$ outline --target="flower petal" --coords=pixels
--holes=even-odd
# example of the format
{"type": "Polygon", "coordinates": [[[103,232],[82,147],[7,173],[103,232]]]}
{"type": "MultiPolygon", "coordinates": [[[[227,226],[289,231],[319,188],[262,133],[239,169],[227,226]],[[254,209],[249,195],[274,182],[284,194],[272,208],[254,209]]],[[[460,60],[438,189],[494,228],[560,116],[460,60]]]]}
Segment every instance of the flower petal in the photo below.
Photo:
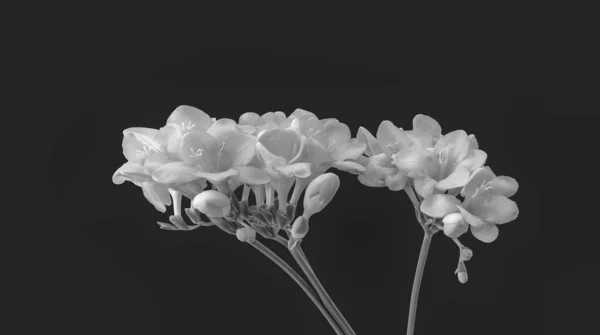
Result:
{"type": "Polygon", "coordinates": [[[473,172],[469,178],[468,182],[464,186],[461,191],[461,195],[467,199],[474,195],[478,188],[496,178],[495,174],[494,174],[488,166],[479,168],[473,172]]]}
{"type": "Polygon", "coordinates": [[[433,139],[437,139],[441,137],[442,130],[440,124],[434,119],[426,115],[420,114],[416,114],[412,122],[413,126],[413,130],[418,132],[427,134],[433,139]]]}
{"type": "Polygon", "coordinates": [[[360,174],[357,179],[358,179],[360,183],[366,186],[371,187],[382,187],[386,186],[384,180],[382,179],[372,180],[367,178],[364,174],[360,174]]]}
{"type": "Polygon", "coordinates": [[[189,131],[207,131],[213,123],[213,121],[211,117],[200,109],[190,106],[185,105],[181,105],[174,110],[167,119],[167,123],[174,123],[189,131]]]}
{"type": "Polygon", "coordinates": [[[417,148],[406,148],[395,154],[393,161],[397,168],[405,170],[409,173],[409,176],[414,178],[418,177],[431,176],[435,175],[434,171],[438,168],[439,164],[434,155],[424,150],[417,148]]]}
{"type": "Polygon", "coordinates": [[[379,144],[376,138],[366,129],[362,127],[359,127],[356,138],[358,142],[363,142],[366,144],[366,148],[364,154],[370,157],[379,154],[383,152],[381,149],[379,144]]]}
{"type": "Polygon", "coordinates": [[[250,166],[237,167],[238,175],[234,176],[234,178],[245,184],[250,184],[255,185],[268,183],[270,179],[268,174],[262,169],[250,166]]]}
{"type": "Polygon", "coordinates": [[[196,175],[197,169],[182,162],[171,162],[161,166],[153,172],[152,177],[156,182],[164,184],[178,183],[182,183],[189,182],[200,178],[196,175]]]}
{"type": "Polygon", "coordinates": [[[287,163],[292,160],[298,153],[302,144],[302,139],[299,134],[292,130],[273,129],[265,132],[266,133],[261,134],[258,140],[269,152],[276,156],[283,157],[287,163]]]}
{"type": "Polygon", "coordinates": [[[464,166],[471,171],[473,171],[483,166],[487,159],[487,153],[481,150],[477,149],[470,149],[468,154],[463,161],[459,163],[459,166],[464,166]]]}
{"type": "Polygon", "coordinates": [[[212,183],[220,182],[230,177],[238,175],[239,171],[238,171],[234,169],[231,169],[226,171],[214,173],[210,173],[201,171],[196,171],[195,174],[197,177],[201,177],[206,179],[212,183]]]}
{"type": "Polygon", "coordinates": [[[118,185],[124,183],[125,181],[140,182],[150,181],[151,179],[149,175],[145,171],[142,165],[134,162],[127,162],[117,169],[113,175],[112,179],[113,183],[118,185]]]}
{"type": "Polygon", "coordinates": [[[148,154],[155,152],[160,152],[162,149],[162,144],[158,141],[156,139],[158,133],[157,129],[138,127],[124,129],[123,134],[124,136],[122,144],[124,156],[131,162],[137,162],[142,164],[148,154]]]}
{"type": "Polygon", "coordinates": [[[335,161],[330,165],[333,167],[339,170],[347,172],[354,174],[358,174],[361,172],[365,172],[366,168],[362,165],[358,163],[351,161],[335,161]]]}
{"type": "Polygon", "coordinates": [[[257,126],[265,123],[261,120],[261,116],[259,114],[252,112],[246,112],[239,117],[239,122],[238,120],[239,125],[246,125],[257,126]]]}
{"type": "Polygon", "coordinates": [[[256,144],[256,151],[264,163],[267,169],[272,169],[276,167],[282,166],[287,164],[287,161],[282,157],[275,155],[268,150],[262,143],[258,142],[256,144]]]}
{"type": "Polygon", "coordinates": [[[436,186],[438,190],[447,190],[452,188],[461,187],[468,183],[470,173],[469,169],[463,166],[458,166],[448,177],[438,182],[436,186]]]}
{"type": "Polygon", "coordinates": [[[319,166],[328,163],[332,163],[334,160],[330,156],[327,151],[326,147],[323,146],[321,142],[313,138],[302,137],[303,148],[302,155],[298,155],[294,158],[292,162],[296,162],[303,161],[308,162],[315,166],[319,166]]]}
{"type": "Polygon", "coordinates": [[[362,155],[366,148],[366,143],[353,139],[348,142],[331,146],[328,151],[332,159],[340,161],[343,161],[347,159],[356,159],[362,155]]]}
{"type": "Polygon", "coordinates": [[[397,127],[390,121],[384,119],[379,126],[377,131],[376,136],[382,150],[383,151],[390,155],[403,149],[408,147],[410,143],[410,138],[405,134],[403,130],[397,127]]]}
{"type": "Polygon", "coordinates": [[[305,116],[309,116],[316,117],[316,115],[314,113],[298,108],[289,116],[292,117],[299,118],[305,116]]]}
{"type": "Polygon", "coordinates": [[[498,176],[490,181],[489,187],[505,197],[510,197],[516,193],[519,187],[518,182],[514,178],[506,176],[498,176]]]}
{"type": "Polygon", "coordinates": [[[484,224],[480,226],[471,226],[471,231],[474,237],[481,241],[486,243],[490,243],[496,240],[499,234],[499,228],[494,224],[484,224]]]}
{"type": "Polygon", "coordinates": [[[416,193],[420,195],[421,197],[426,198],[433,194],[437,183],[438,182],[429,177],[425,177],[423,178],[415,178],[414,180],[414,184],[416,192],[416,193]]]}
{"type": "Polygon", "coordinates": [[[222,118],[214,122],[206,132],[211,135],[216,139],[221,142],[225,142],[228,137],[230,136],[231,132],[237,131],[237,123],[232,119],[226,118],[222,118]]]}
{"type": "Polygon", "coordinates": [[[292,177],[294,176],[300,178],[307,178],[311,173],[311,163],[301,162],[303,163],[297,163],[274,168],[279,172],[286,177],[292,177]]]}
{"type": "Polygon", "coordinates": [[[171,205],[171,197],[168,191],[168,187],[165,185],[153,182],[142,182],[140,185],[143,191],[144,195],[149,202],[154,205],[157,210],[164,213],[166,210],[166,206],[171,205]]]}
{"type": "Polygon", "coordinates": [[[157,169],[161,166],[165,164],[170,162],[170,159],[167,154],[163,152],[158,152],[160,153],[153,153],[149,155],[148,156],[144,163],[143,167],[147,174],[151,174],[157,169]]]}
{"type": "Polygon", "coordinates": [[[502,224],[515,220],[519,213],[519,210],[516,202],[502,195],[492,193],[487,196],[476,197],[471,201],[469,202],[468,209],[474,215],[490,223],[497,224],[502,224]]]}
{"type": "Polygon", "coordinates": [[[180,149],[180,156],[185,163],[191,166],[196,166],[199,170],[207,172],[216,172],[216,162],[220,149],[221,151],[222,144],[211,135],[205,132],[199,131],[187,133],[182,137],[180,149]]]}
{"type": "Polygon", "coordinates": [[[460,162],[467,156],[469,148],[468,135],[464,130],[456,130],[445,135],[437,142],[434,149],[438,152],[450,146],[449,155],[453,157],[456,162],[460,162]]]}
{"type": "Polygon", "coordinates": [[[232,130],[224,133],[222,137],[223,142],[222,147],[218,156],[218,162],[217,171],[221,172],[236,167],[247,165],[252,161],[256,153],[256,138],[253,136],[237,130],[232,130]]]}
{"type": "Polygon", "coordinates": [[[457,206],[463,218],[469,225],[477,227],[482,225],[487,224],[487,223],[478,217],[475,216],[468,211],[466,209],[459,205],[460,206],[457,206]]]}
{"type": "Polygon", "coordinates": [[[184,134],[183,129],[180,125],[174,123],[170,123],[159,129],[156,139],[165,145],[167,153],[178,157],[179,153],[179,149],[181,144],[181,139],[184,134]]]}
{"type": "Polygon", "coordinates": [[[429,216],[436,218],[442,218],[451,213],[459,212],[458,211],[457,205],[460,205],[460,201],[456,198],[452,196],[444,194],[434,194],[422,200],[420,207],[421,212],[429,216]]]}
{"type": "Polygon", "coordinates": [[[398,171],[393,174],[387,176],[384,180],[386,186],[392,191],[399,191],[403,189],[406,185],[406,184],[409,179],[405,171],[398,171]]]}

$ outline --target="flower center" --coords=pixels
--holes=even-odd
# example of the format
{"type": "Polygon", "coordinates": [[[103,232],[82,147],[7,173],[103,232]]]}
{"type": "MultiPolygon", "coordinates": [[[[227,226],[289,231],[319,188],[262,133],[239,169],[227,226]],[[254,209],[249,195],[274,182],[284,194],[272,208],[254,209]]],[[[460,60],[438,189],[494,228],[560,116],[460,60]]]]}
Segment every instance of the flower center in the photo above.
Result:
{"type": "Polygon", "coordinates": [[[188,121],[187,126],[185,122],[182,122],[181,125],[183,132],[184,133],[191,132],[193,127],[196,125],[194,124],[192,124],[191,121],[188,121]]]}
{"type": "Polygon", "coordinates": [[[453,144],[448,144],[447,146],[440,150],[439,154],[438,155],[438,161],[440,165],[440,179],[443,179],[445,176],[447,168],[450,164],[449,164],[451,156],[449,151],[453,148],[453,144]]]}
{"type": "Polygon", "coordinates": [[[307,134],[309,138],[312,137],[313,137],[319,134],[320,132],[321,134],[321,130],[316,130],[312,127],[307,130],[307,134]]]}
{"type": "Polygon", "coordinates": [[[139,158],[144,158],[151,154],[153,152],[158,153],[159,151],[159,150],[153,147],[149,147],[145,145],[142,146],[143,150],[136,150],[136,157],[139,158]]]}
{"type": "Polygon", "coordinates": [[[476,188],[475,192],[472,197],[473,198],[493,187],[490,186],[491,182],[492,181],[485,182],[487,181],[483,180],[480,185],[480,186],[476,188]]]}
{"type": "Polygon", "coordinates": [[[190,155],[191,159],[193,157],[201,157],[203,153],[204,150],[202,149],[196,149],[196,151],[193,150],[193,148],[190,148],[191,153],[190,155]]]}

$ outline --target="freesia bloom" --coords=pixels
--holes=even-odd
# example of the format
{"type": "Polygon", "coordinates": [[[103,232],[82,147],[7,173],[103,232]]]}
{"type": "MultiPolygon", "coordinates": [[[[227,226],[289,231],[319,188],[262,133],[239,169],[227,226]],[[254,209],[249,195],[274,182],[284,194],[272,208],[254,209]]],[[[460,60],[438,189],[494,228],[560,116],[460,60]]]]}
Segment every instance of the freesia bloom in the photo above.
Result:
{"type": "Polygon", "coordinates": [[[497,238],[499,231],[497,225],[513,221],[519,215],[517,203],[508,198],[517,192],[518,184],[515,179],[505,176],[496,176],[489,167],[483,167],[476,170],[471,176],[460,192],[466,198],[462,203],[454,196],[447,194],[434,194],[423,200],[420,207],[422,212],[434,218],[442,218],[443,223],[454,227],[448,229],[444,228],[444,232],[448,234],[453,232],[458,233],[466,231],[461,225],[468,224],[474,237],[486,243],[492,242],[497,238]]]}
{"type": "Polygon", "coordinates": [[[256,149],[264,164],[264,168],[270,179],[270,184],[275,190],[278,196],[280,209],[284,209],[287,202],[287,197],[296,177],[308,177],[311,173],[311,164],[303,160],[305,154],[306,154],[301,136],[296,132],[290,129],[272,129],[263,132],[259,135],[256,149]]]}
{"type": "Polygon", "coordinates": [[[268,177],[263,170],[247,165],[255,156],[256,139],[240,130],[234,121],[229,119],[220,119],[212,124],[206,132],[202,131],[187,132],[181,139],[179,153],[183,161],[167,163],[156,170],[153,174],[153,179],[162,183],[181,183],[200,178],[205,178],[218,187],[227,187],[226,179],[232,177],[249,184],[260,184],[268,182],[268,177]]]}
{"type": "Polygon", "coordinates": [[[366,147],[366,144],[351,138],[351,133],[349,127],[345,124],[340,122],[336,119],[326,119],[320,120],[312,113],[298,109],[290,116],[291,123],[289,128],[294,130],[301,135],[306,151],[306,161],[310,163],[312,172],[310,176],[296,178],[296,185],[290,202],[294,204],[298,201],[301,193],[313,179],[324,173],[331,167],[341,170],[357,174],[365,171],[365,167],[354,161],[362,155],[366,147]]]}
{"type": "MultiPolygon", "coordinates": [[[[129,181],[141,187],[147,200],[155,206],[158,211],[165,212],[167,206],[171,204],[170,190],[178,191],[172,194],[183,194],[191,198],[204,189],[206,185],[204,179],[196,178],[176,185],[167,183],[160,183],[152,178],[152,174],[159,168],[168,163],[179,160],[179,148],[181,137],[188,132],[198,130],[205,130],[214,122],[209,116],[200,110],[190,106],[179,106],[171,114],[167,120],[167,125],[159,130],[150,128],[140,127],[129,128],[123,131],[124,136],[122,145],[124,155],[128,161],[113,174],[113,183],[118,184],[129,181]]],[[[181,211],[177,207],[175,211],[181,211]]]]}
{"type": "Polygon", "coordinates": [[[399,152],[393,156],[395,165],[400,169],[408,172],[408,176],[414,179],[415,191],[424,198],[434,193],[442,193],[448,190],[463,187],[467,182],[471,173],[485,163],[487,155],[484,151],[479,150],[474,135],[469,135],[463,130],[457,130],[447,134],[435,142],[434,139],[440,136],[441,129],[435,120],[430,118],[426,123],[423,118],[414,124],[430,131],[428,134],[421,130],[410,134],[418,139],[417,144],[399,152]]]}

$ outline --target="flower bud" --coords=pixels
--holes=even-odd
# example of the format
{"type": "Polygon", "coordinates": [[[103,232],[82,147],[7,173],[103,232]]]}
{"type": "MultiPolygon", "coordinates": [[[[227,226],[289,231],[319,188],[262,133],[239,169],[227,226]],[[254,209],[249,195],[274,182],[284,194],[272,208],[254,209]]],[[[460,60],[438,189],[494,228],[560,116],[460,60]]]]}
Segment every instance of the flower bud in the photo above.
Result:
{"type": "Polygon", "coordinates": [[[458,238],[468,230],[468,225],[463,219],[462,215],[459,213],[452,213],[445,216],[442,221],[443,225],[444,234],[451,238],[458,238]]]}
{"type": "Polygon", "coordinates": [[[230,199],[226,196],[220,192],[213,190],[208,190],[202,192],[195,197],[192,201],[192,206],[197,209],[202,213],[212,218],[220,218],[225,216],[231,211],[231,206],[230,199]]]}
{"type": "Polygon", "coordinates": [[[472,258],[473,254],[472,250],[466,247],[462,247],[460,250],[460,260],[463,261],[468,261],[472,258]]]}
{"type": "Polygon", "coordinates": [[[457,268],[455,272],[457,275],[459,282],[463,284],[467,282],[468,280],[468,276],[466,267],[463,261],[460,261],[457,268]]]}
{"type": "Polygon", "coordinates": [[[304,211],[303,215],[308,219],[312,215],[321,211],[332,199],[339,187],[340,181],[338,176],[332,173],[326,173],[317,177],[310,183],[306,189],[304,197],[304,211]]]}
{"type": "Polygon", "coordinates": [[[244,227],[244,228],[237,229],[236,234],[237,238],[242,242],[248,242],[250,243],[255,241],[256,237],[256,233],[252,228],[248,227],[244,227]]]}
{"type": "Polygon", "coordinates": [[[303,238],[308,232],[309,228],[308,219],[304,216],[299,216],[295,221],[292,226],[291,230],[291,234],[293,238],[298,239],[303,238]]]}

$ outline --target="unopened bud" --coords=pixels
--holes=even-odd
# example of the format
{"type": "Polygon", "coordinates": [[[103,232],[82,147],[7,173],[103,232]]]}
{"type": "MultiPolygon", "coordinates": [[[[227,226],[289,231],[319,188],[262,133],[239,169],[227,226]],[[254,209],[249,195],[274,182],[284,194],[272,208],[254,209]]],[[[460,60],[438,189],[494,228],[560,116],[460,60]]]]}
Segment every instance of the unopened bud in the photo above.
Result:
{"type": "Polygon", "coordinates": [[[463,284],[467,282],[468,280],[468,276],[466,267],[464,263],[465,262],[460,261],[457,268],[455,272],[457,275],[459,282],[463,284]]]}
{"type": "Polygon", "coordinates": [[[302,238],[308,233],[309,227],[309,223],[308,219],[304,216],[299,216],[294,222],[291,229],[291,233],[292,237],[297,239],[302,238]]]}
{"type": "Polygon", "coordinates": [[[237,238],[242,242],[248,242],[250,243],[255,241],[256,237],[256,233],[252,228],[248,227],[244,227],[244,228],[237,229],[236,234],[237,238]]]}
{"type": "Polygon", "coordinates": [[[195,197],[192,201],[192,206],[209,217],[216,218],[220,218],[225,216],[231,211],[231,206],[230,199],[222,193],[214,190],[208,190],[202,192],[195,197]]]}
{"type": "Polygon", "coordinates": [[[460,213],[452,213],[445,216],[442,221],[443,223],[443,230],[445,235],[451,238],[458,238],[467,231],[469,226],[464,220],[460,213]]]}
{"type": "Polygon", "coordinates": [[[321,211],[333,198],[339,187],[340,181],[338,176],[332,173],[326,173],[317,177],[310,183],[306,189],[304,197],[304,211],[303,215],[308,218],[312,215],[321,211]]]}
{"type": "Polygon", "coordinates": [[[466,247],[462,247],[460,250],[460,260],[463,261],[468,261],[472,258],[473,254],[472,250],[466,247]]]}

